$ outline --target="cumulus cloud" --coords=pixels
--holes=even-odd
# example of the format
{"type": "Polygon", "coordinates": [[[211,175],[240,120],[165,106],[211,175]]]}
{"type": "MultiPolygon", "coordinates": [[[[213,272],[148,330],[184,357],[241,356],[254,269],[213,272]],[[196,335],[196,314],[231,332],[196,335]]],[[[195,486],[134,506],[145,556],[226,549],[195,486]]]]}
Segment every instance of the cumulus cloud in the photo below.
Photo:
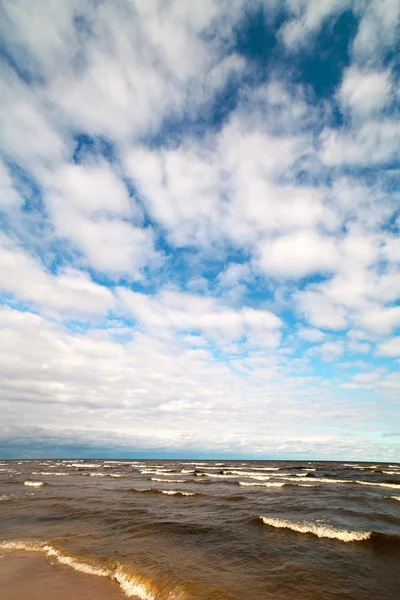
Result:
{"type": "Polygon", "coordinates": [[[345,110],[349,110],[354,115],[363,117],[381,111],[390,100],[391,86],[390,72],[386,71],[381,72],[377,71],[363,72],[353,68],[349,68],[345,74],[339,92],[339,98],[345,110]]]}
{"type": "Polygon", "coordinates": [[[16,298],[30,303],[45,311],[63,312],[69,315],[81,315],[87,318],[98,315],[104,315],[113,307],[114,299],[112,292],[108,288],[95,284],[86,273],[70,267],[60,274],[49,273],[43,266],[27,255],[20,249],[15,247],[4,239],[5,244],[1,249],[0,274],[0,290],[13,294],[16,298]]]}

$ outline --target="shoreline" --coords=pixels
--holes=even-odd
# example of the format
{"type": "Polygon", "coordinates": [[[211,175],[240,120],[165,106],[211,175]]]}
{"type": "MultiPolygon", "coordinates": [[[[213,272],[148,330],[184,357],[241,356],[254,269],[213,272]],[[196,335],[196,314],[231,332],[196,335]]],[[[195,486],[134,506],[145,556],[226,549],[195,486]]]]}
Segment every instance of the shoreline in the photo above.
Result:
{"type": "MultiPolygon", "coordinates": [[[[70,567],[50,558],[39,552],[33,552],[25,550],[4,550],[0,551],[0,585],[2,600],[42,600],[45,596],[55,600],[70,600],[77,597],[81,600],[126,600],[127,596],[117,583],[108,578],[77,571],[70,567]]],[[[135,600],[140,600],[138,596],[130,596],[135,600]]]]}

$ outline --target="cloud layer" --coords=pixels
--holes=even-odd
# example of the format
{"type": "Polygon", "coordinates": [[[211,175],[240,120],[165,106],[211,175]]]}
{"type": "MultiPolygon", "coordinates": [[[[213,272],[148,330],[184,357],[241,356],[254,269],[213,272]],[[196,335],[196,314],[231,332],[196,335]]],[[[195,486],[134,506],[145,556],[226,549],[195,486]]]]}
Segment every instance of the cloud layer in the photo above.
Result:
{"type": "Polygon", "coordinates": [[[352,3],[347,0],[264,2],[158,0],[112,4],[73,1],[62,6],[46,0],[34,10],[19,0],[1,4],[0,33],[3,40],[0,68],[4,92],[0,101],[1,345],[2,427],[0,441],[5,453],[52,452],[56,446],[75,447],[81,452],[109,447],[113,453],[141,451],[259,456],[396,459],[400,456],[393,425],[399,413],[400,305],[399,189],[398,184],[400,136],[398,63],[394,51],[400,14],[397,0],[352,3]]]}

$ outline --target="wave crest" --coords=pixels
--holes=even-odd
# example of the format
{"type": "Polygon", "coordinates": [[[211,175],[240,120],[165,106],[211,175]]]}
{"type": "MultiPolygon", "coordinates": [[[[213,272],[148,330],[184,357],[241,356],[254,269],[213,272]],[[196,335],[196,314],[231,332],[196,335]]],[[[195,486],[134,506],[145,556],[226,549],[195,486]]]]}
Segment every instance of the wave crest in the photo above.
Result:
{"type": "Polygon", "coordinates": [[[26,486],[33,487],[40,487],[46,484],[43,483],[45,482],[37,481],[30,481],[28,480],[24,482],[25,487],[26,486]]]}
{"type": "Polygon", "coordinates": [[[148,578],[138,573],[132,573],[127,570],[119,563],[114,563],[109,566],[104,566],[93,562],[87,559],[81,559],[55,547],[49,543],[32,541],[18,540],[12,541],[0,542],[0,549],[13,551],[20,550],[34,552],[40,552],[62,564],[70,567],[77,571],[91,575],[106,577],[118,583],[125,595],[129,597],[135,597],[141,600],[156,600],[161,597],[166,600],[184,600],[186,596],[182,590],[175,588],[166,594],[162,593],[156,584],[148,578]]]}
{"type": "Polygon", "coordinates": [[[371,532],[366,532],[362,531],[358,532],[347,530],[343,530],[330,527],[316,525],[312,523],[298,523],[276,518],[260,516],[260,519],[267,525],[277,528],[286,528],[301,533],[310,533],[320,538],[326,538],[335,539],[346,542],[368,540],[371,536],[371,532]]]}

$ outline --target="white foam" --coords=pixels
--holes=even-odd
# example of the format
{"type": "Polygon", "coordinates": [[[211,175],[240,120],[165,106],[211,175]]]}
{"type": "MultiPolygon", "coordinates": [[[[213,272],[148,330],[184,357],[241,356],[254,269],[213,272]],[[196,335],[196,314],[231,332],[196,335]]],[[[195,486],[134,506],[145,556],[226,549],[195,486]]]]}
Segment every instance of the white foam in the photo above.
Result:
{"type": "Polygon", "coordinates": [[[301,533],[310,533],[320,538],[324,538],[337,539],[341,541],[348,542],[365,540],[370,538],[372,532],[357,532],[316,525],[312,523],[297,523],[277,518],[272,518],[261,516],[262,521],[267,525],[278,528],[286,528],[301,533]]]}
{"type": "Polygon", "coordinates": [[[356,481],[357,484],[374,486],[387,488],[396,489],[400,490],[400,484],[380,483],[368,482],[360,481],[356,481]]]}
{"type": "Polygon", "coordinates": [[[6,495],[7,494],[1,494],[0,497],[0,502],[3,502],[11,500],[11,497],[6,495]]]}
{"type": "Polygon", "coordinates": [[[155,478],[151,478],[152,481],[167,483],[186,483],[187,480],[181,479],[167,479],[155,478]]]}
{"type": "Polygon", "coordinates": [[[36,487],[40,487],[44,485],[44,482],[38,481],[25,481],[24,484],[25,486],[36,487]]]}
{"type": "Polygon", "coordinates": [[[188,492],[176,490],[161,490],[161,493],[168,495],[177,495],[190,496],[197,495],[193,492],[188,492]]]}
{"type": "Polygon", "coordinates": [[[84,464],[79,462],[77,463],[72,463],[67,465],[68,467],[87,468],[97,468],[101,467],[101,465],[96,463],[86,463],[84,464]]]}
{"type": "Polygon", "coordinates": [[[113,575],[113,579],[118,582],[121,588],[128,597],[132,596],[136,596],[142,600],[155,600],[155,598],[147,588],[145,584],[139,581],[135,580],[134,576],[128,575],[120,566],[113,575]]]}
{"type": "Polygon", "coordinates": [[[47,556],[54,558],[59,562],[63,564],[67,565],[73,568],[74,570],[88,574],[99,576],[109,577],[113,574],[109,569],[103,568],[98,566],[92,565],[83,561],[78,560],[61,552],[50,545],[44,545],[43,549],[47,556]]]}
{"type": "Polygon", "coordinates": [[[18,541],[0,542],[0,549],[9,550],[22,550],[27,551],[42,552],[47,556],[56,560],[60,563],[68,566],[79,572],[97,576],[106,577],[115,580],[119,585],[127,597],[136,596],[142,600],[155,600],[155,597],[149,591],[144,583],[139,581],[139,578],[132,575],[128,575],[119,565],[115,571],[106,568],[91,564],[85,561],[78,560],[73,557],[58,550],[49,544],[40,542],[18,541]]]}
{"type": "Polygon", "coordinates": [[[400,501],[400,496],[391,496],[390,498],[394,500],[400,501]]]}
{"type": "Polygon", "coordinates": [[[272,487],[282,487],[286,484],[285,483],[277,482],[263,482],[265,483],[259,482],[261,483],[244,482],[238,481],[239,485],[243,486],[254,487],[252,486],[272,487]]]}
{"type": "Polygon", "coordinates": [[[280,469],[280,467],[252,467],[253,470],[260,471],[279,471],[280,469]]]}
{"type": "Polygon", "coordinates": [[[72,473],[62,472],[53,472],[46,471],[42,472],[32,472],[32,475],[36,475],[55,476],[70,476],[71,474],[72,473]]]}

